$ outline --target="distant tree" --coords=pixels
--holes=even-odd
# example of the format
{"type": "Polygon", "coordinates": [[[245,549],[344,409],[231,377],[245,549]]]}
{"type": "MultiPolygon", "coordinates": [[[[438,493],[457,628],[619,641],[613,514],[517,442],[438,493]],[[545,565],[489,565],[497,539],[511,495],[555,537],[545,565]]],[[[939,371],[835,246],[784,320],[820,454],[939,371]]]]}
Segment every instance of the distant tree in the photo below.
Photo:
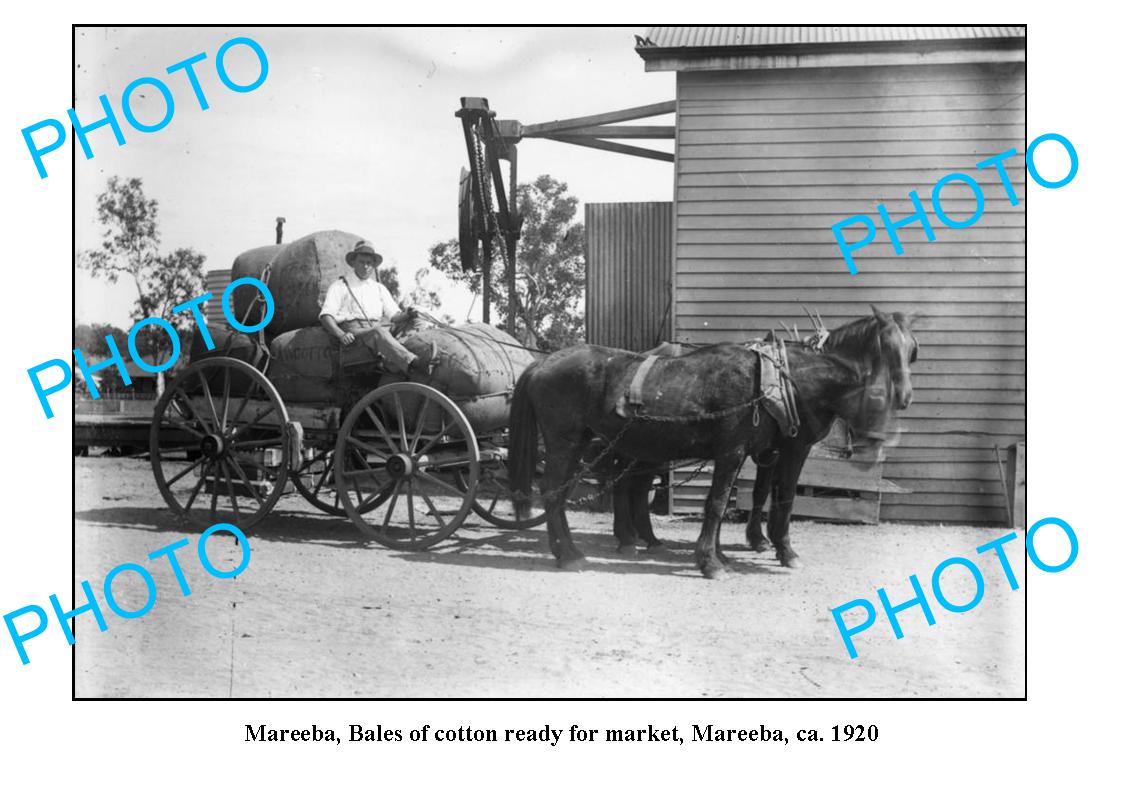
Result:
{"type": "Polygon", "coordinates": [[[379,280],[388,290],[396,301],[400,301],[400,279],[396,264],[395,265],[379,266],[377,270],[379,280]]]}
{"type": "Polygon", "coordinates": [[[438,287],[433,283],[431,270],[427,267],[421,267],[414,274],[414,285],[407,298],[407,303],[411,306],[417,307],[421,309],[435,311],[440,309],[442,302],[438,287]]]}
{"type": "MultiPolygon", "coordinates": [[[[581,342],[584,336],[583,306],[585,275],[583,223],[574,221],[579,199],[567,193],[568,185],[547,175],[541,175],[531,183],[518,185],[518,208],[523,217],[522,235],[518,243],[517,264],[516,328],[520,339],[527,345],[553,350],[581,342]]],[[[466,284],[478,295],[481,289],[480,271],[466,273],[462,270],[458,242],[452,239],[432,245],[429,252],[430,265],[455,281],[466,284]]],[[[492,309],[501,324],[506,321],[507,301],[505,265],[496,245],[490,294],[492,309]]]]}
{"type": "MultiPolygon", "coordinates": [[[[115,176],[109,178],[105,191],[97,197],[97,218],[102,227],[101,247],[79,253],[78,265],[112,284],[122,277],[130,278],[138,292],[131,318],[135,322],[150,317],[160,317],[169,322],[180,334],[181,342],[186,345],[191,336],[185,333],[195,324],[191,313],[172,313],[172,307],[195,298],[203,293],[203,265],[206,257],[193,249],[181,248],[167,254],[159,253],[158,202],[146,197],[140,178],[123,179],[115,176]]],[[[171,344],[165,332],[153,325],[144,328],[138,336],[138,349],[148,353],[147,360],[150,364],[164,362],[171,355],[171,344]]],[[[163,392],[163,372],[158,376],[157,391],[163,392]]]]}
{"type": "MultiPolygon", "coordinates": [[[[76,324],[74,328],[74,337],[75,347],[81,350],[89,362],[101,361],[112,356],[105,337],[112,336],[120,351],[126,351],[127,339],[127,332],[112,324],[95,323],[91,324],[76,324]]],[[[98,373],[100,391],[119,391],[126,388],[117,368],[108,368],[98,373]]],[[[89,391],[83,379],[77,377],[75,381],[76,389],[84,394],[89,391]]]]}

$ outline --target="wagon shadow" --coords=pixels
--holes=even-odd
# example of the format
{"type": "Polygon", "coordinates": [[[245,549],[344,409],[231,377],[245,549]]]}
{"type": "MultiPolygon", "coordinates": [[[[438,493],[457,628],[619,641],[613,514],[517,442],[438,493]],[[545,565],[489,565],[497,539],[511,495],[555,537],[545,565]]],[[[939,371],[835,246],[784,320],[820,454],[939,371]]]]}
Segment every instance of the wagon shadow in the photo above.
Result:
{"type": "MultiPolygon", "coordinates": [[[[345,518],[337,518],[314,512],[296,512],[276,511],[248,532],[246,536],[280,542],[325,544],[338,547],[360,547],[375,546],[345,518]]],[[[75,521],[94,525],[117,527],[159,533],[173,532],[188,535],[200,535],[203,529],[185,524],[168,509],[149,507],[117,507],[113,508],[99,508],[75,512],[75,521]]]]}

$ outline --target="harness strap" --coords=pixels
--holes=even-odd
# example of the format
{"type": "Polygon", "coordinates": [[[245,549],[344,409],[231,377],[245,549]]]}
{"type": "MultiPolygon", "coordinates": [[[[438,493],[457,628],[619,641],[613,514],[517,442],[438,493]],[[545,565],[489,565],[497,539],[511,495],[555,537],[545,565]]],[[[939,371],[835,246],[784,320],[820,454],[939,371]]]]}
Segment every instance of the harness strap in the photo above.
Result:
{"type": "Polygon", "coordinates": [[[339,279],[344,284],[347,291],[362,313],[365,320],[369,323],[373,325],[374,322],[371,320],[364,307],[355,294],[344,276],[340,276],[339,279]]]}
{"type": "Polygon", "coordinates": [[[635,414],[643,405],[643,384],[646,377],[654,365],[661,358],[656,355],[648,355],[637,369],[624,395],[621,395],[617,402],[616,411],[621,417],[627,417],[629,406],[635,414]]]}
{"type": "Polygon", "coordinates": [[[800,427],[800,422],[794,394],[794,382],[791,377],[785,342],[780,339],[779,348],[781,367],[779,372],[781,384],[781,393],[789,422],[787,432],[789,436],[794,437],[798,435],[800,427]]]}

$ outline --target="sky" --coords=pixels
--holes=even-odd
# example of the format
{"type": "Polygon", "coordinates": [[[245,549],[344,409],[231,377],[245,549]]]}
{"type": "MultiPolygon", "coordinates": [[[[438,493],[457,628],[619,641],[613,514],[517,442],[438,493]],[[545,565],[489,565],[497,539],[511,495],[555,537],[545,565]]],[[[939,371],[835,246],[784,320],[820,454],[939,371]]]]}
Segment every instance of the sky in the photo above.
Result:
{"type": "MultiPolygon", "coordinates": [[[[88,134],[94,157],[86,161],[79,150],[75,170],[76,250],[97,247],[101,237],[94,200],[111,175],[142,178],[147,196],[158,200],[162,251],[189,246],[206,255],[205,270],[228,268],[238,252],[273,241],[276,216],[286,217],[285,241],[322,229],[341,229],[367,237],[401,273],[403,290],[410,289],[416,269],[427,264],[428,247],[456,235],[458,174],[468,161],[457,111],[460,96],[484,96],[500,118],[531,124],[675,99],[674,73],[646,73],[633,43],[641,28],[79,28],[76,33],[76,114],[86,124],[102,117],[98,96],[106,93],[122,122],[126,145],[118,146],[107,126],[88,134]],[[160,76],[174,93],[175,113],[166,128],[146,135],[130,128],[119,112],[122,91],[133,79],[160,76]],[[244,35],[260,43],[270,61],[267,80],[251,93],[235,93],[221,85],[213,61],[224,41],[244,35]],[[195,67],[210,108],[202,111],[183,73],[167,76],[165,68],[201,51],[208,57],[195,67]]],[[[519,145],[520,181],[547,173],[563,181],[582,202],[670,201],[673,188],[673,164],[529,138],[519,145]]],[[[124,282],[112,285],[76,273],[76,322],[112,322],[127,329],[136,290],[124,282]]],[[[234,47],[224,62],[233,81],[248,84],[257,74],[257,60],[248,47],[234,47]]],[[[141,122],[154,123],[165,113],[158,91],[141,89],[131,104],[141,122]]],[[[444,283],[444,311],[463,319],[471,298],[463,288],[444,283]]],[[[669,117],[639,123],[672,123],[669,117]]]]}

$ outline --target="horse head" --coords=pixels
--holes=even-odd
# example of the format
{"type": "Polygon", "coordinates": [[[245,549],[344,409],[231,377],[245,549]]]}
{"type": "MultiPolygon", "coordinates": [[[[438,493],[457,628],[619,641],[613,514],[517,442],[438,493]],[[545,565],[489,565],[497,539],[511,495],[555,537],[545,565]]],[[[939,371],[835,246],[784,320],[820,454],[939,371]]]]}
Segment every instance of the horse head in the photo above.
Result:
{"type": "Polygon", "coordinates": [[[890,436],[895,413],[908,408],[913,399],[910,366],[916,360],[919,346],[911,329],[914,318],[900,313],[883,313],[871,304],[873,315],[854,321],[830,333],[825,347],[829,352],[845,360],[854,368],[857,384],[847,393],[843,413],[856,437],[856,448],[883,445],[890,436]]]}
{"type": "MultiPolygon", "coordinates": [[[[890,404],[895,410],[902,411],[908,408],[913,398],[910,367],[917,359],[919,345],[911,329],[914,318],[899,313],[885,314],[871,304],[873,316],[877,323],[877,352],[871,362],[871,374],[883,369],[887,372],[889,394],[879,393],[882,401],[890,404]]],[[[877,389],[871,385],[871,401],[877,389]]]]}

